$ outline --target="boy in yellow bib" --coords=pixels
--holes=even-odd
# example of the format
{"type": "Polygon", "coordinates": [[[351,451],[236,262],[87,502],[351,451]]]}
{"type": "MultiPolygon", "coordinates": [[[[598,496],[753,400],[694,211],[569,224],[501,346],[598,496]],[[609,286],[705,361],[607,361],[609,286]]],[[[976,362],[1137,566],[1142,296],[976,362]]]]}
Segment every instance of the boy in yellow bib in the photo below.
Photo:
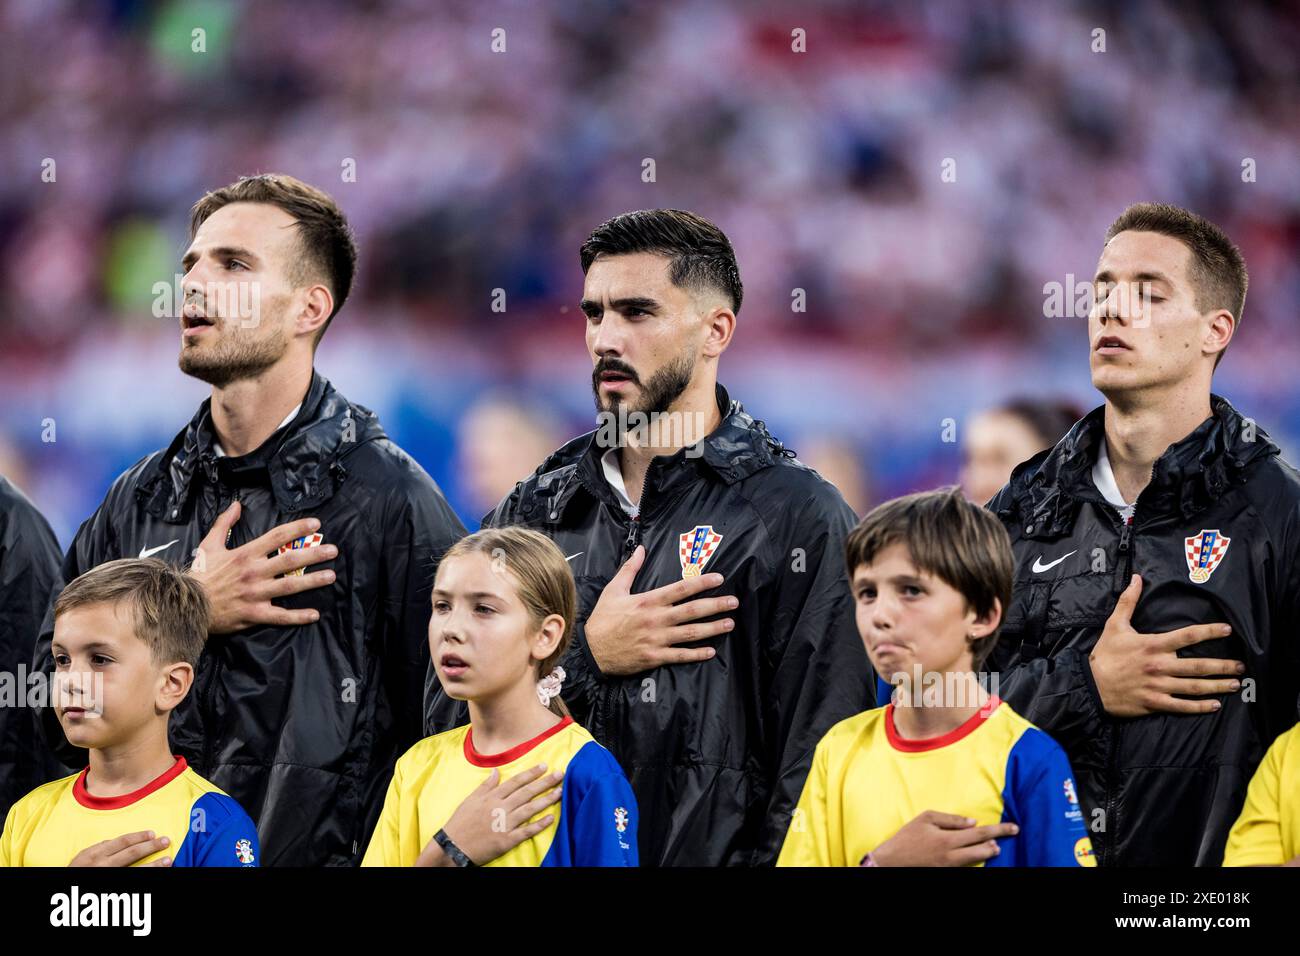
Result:
{"type": "Polygon", "coordinates": [[[1095,866],[1068,760],[1059,745],[980,685],[975,673],[991,649],[1011,591],[1012,559],[1007,533],[996,518],[952,489],[908,496],[885,503],[868,514],[846,540],[846,556],[859,631],[875,671],[898,685],[889,704],[852,717],[832,727],[815,749],[811,769],[776,865],[781,866],[1095,866]]]}
{"type": "Polygon", "coordinates": [[[576,589],[565,557],[549,538],[535,531],[515,527],[483,530],[454,544],[439,564],[433,590],[430,647],[437,675],[448,696],[468,702],[470,724],[422,740],[398,760],[377,827],[361,865],[365,866],[637,866],[637,807],[629,783],[613,756],[570,717],[558,695],[564,674],[556,665],[569,642],[576,606],[576,589]]]}
{"type": "Polygon", "coordinates": [[[208,630],[209,606],[200,584],[158,559],[124,559],[103,564],[78,577],[61,592],[54,609],[55,712],[70,743],[90,750],[85,770],[35,789],[11,808],[0,836],[0,866],[256,866],[260,852],[255,824],[234,800],[189,768],[184,758],[172,755],[168,742],[168,717],[189,691],[208,630]]]}

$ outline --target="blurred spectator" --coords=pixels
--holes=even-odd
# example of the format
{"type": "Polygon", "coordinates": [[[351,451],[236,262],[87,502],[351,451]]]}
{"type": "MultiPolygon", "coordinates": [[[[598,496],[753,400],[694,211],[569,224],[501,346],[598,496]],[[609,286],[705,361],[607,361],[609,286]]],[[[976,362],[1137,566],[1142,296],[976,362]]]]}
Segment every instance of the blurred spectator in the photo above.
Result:
{"type": "Polygon", "coordinates": [[[475,403],[461,419],[458,434],[459,461],[468,502],[473,511],[466,524],[476,530],[483,515],[495,508],[506,495],[569,437],[562,434],[556,421],[544,411],[503,396],[490,396],[475,403]]]}
{"type": "Polygon", "coordinates": [[[525,408],[542,396],[567,423],[590,411],[590,394],[566,365],[583,361],[577,245],[597,223],[623,210],[660,206],[697,209],[733,236],[746,290],[740,333],[727,357],[726,379],[783,434],[828,433],[867,449],[880,498],[932,484],[957,469],[935,423],[999,401],[1009,393],[1088,395],[1084,317],[1053,314],[1045,287],[1088,281],[1107,225],[1131,201],[1171,200],[1212,218],[1241,246],[1252,274],[1245,321],[1215,387],[1275,434],[1300,432],[1300,344],[1294,326],[1300,303],[1300,5],[1232,4],[915,0],[664,0],[655,4],[428,3],[412,0],[214,3],[209,0],[139,0],[102,4],[17,0],[0,5],[0,423],[30,464],[31,493],[65,542],[119,469],[171,437],[175,408],[191,408],[195,397],[173,373],[178,332],[155,283],[175,283],[190,202],[241,174],[283,169],[335,195],[359,233],[358,284],[324,348],[341,389],[375,398],[376,410],[442,485],[462,452],[443,453],[465,399],[509,385],[525,408]],[[58,443],[41,441],[44,420],[58,422],[58,443]]]}
{"type": "Polygon", "coordinates": [[[1085,413],[1071,402],[1020,398],[999,407],[976,414],[969,420],[964,432],[960,483],[967,498],[980,504],[986,503],[1007,483],[1014,468],[1044,449],[1053,447],[1085,413]]]}
{"type": "Polygon", "coordinates": [[[870,480],[863,458],[850,443],[826,435],[805,437],[793,446],[800,460],[816,471],[839,490],[844,499],[859,517],[865,514],[871,503],[870,480]]]}

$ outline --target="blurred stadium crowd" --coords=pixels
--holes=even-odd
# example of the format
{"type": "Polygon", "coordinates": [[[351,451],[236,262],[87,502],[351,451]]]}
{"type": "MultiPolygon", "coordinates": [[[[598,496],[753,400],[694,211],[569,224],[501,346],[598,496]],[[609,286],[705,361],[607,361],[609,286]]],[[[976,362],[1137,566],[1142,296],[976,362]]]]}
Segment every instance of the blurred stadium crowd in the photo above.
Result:
{"type": "Polygon", "coordinates": [[[686,207],[715,220],[734,240],[746,290],[735,346],[723,360],[721,381],[793,449],[836,481],[859,510],[889,495],[957,480],[962,430],[976,412],[1021,395],[1091,407],[1084,319],[1045,316],[1044,284],[1090,279],[1106,226],[1130,202],[1152,198],[1185,205],[1219,223],[1243,250],[1252,276],[1244,323],[1218,375],[1217,388],[1289,449],[1300,428],[1300,161],[1300,10],[1235,3],[1005,3],[425,2],[303,3],[8,0],[0,9],[0,466],[45,511],[64,545],[119,471],[178,432],[207,390],[177,372],[178,327],[151,314],[156,282],[174,282],[191,204],[205,191],[253,171],[286,171],[332,192],[352,221],[361,249],[359,285],[318,352],[318,367],[352,399],[375,409],[392,435],[432,473],[468,526],[561,441],[593,426],[577,246],[594,225],[626,209],[686,207]],[[791,51],[794,29],[806,30],[806,53],[791,51]],[[505,53],[492,52],[493,29],[504,29],[505,53]],[[41,181],[45,160],[55,160],[56,181],[41,181]]]}

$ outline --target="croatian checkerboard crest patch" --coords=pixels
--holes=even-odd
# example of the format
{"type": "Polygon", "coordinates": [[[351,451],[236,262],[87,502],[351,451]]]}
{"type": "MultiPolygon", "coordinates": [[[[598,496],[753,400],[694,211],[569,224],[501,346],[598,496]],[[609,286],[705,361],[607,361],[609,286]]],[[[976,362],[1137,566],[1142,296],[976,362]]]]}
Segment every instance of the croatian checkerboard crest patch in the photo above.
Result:
{"type": "Polygon", "coordinates": [[[712,525],[698,526],[680,535],[679,554],[683,570],[681,575],[684,579],[701,575],[704,566],[715,552],[723,537],[720,533],[714,532],[712,525]]]}
{"type": "MultiPolygon", "coordinates": [[[[289,551],[317,547],[323,542],[323,535],[318,532],[297,538],[281,546],[278,550],[278,554],[284,554],[289,551]]],[[[285,577],[292,576],[300,576],[304,574],[305,567],[285,572],[285,577]]]]}
{"type": "Polygon", "coordinates": [[[1205,583],[1223,559],[1231,540],[1217,529],[1212,530],[1202,530],[1196,535],[1185,538],[1186,554],[1190,580],[1195,583],[1205,583]]]}

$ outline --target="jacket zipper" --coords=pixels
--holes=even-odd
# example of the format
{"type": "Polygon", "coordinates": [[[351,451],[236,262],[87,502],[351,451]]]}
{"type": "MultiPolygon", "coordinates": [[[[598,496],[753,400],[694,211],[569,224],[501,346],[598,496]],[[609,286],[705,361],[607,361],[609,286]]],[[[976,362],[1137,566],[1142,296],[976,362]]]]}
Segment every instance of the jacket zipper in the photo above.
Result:
{"type": "MultiPolygon", "coordinates": [[[[613,680],[606,680],[601,683],[600,691],[599,724],[602,732],[608,741],[610,731],[606,724],[607,718],[611,711],[613,698],[616,691],[613,680]]],[[[640,515],[643,512],[639,511],[637,515],[631,516],[627,535],[624,543],[620,566],[628,560],[639,544],[642,530],[640,515]]],[[[597,714],[593,712],[593,720],[597,720],[597,714]]]]}
{"type": "Polygon", "coordinates": [[[628,534],[625,540],[621,563],[626,562],[639,544],[641,528],[640,517],[640,511],[638,514],[631,517],[628,534]]]}
{"type": "Polygon", "coordinates": [[[1118,597],[1127,587],[1132,574],[1132,560],[1131,541],[1133,521],[1124,522],[1119,539],[1117,568],[1119,572],[1116,591],[1118,597]]]}
{"type": "MultiPolygon", "coordinates": [[[[1122,725],[1117,722],[1111,722],[1107,761],[1106,765],[1108,782],[1106,790],[1106,805],[1103,823],[1112,838],[1106,841],[1106,850],[1099,855],[1098,863],[1104,866],[1112,848],[1112,842],[1116,834],[1115,821],[1115,803],[1114,782],[1117,771],[1117,759],[1119,748],[1119,739],[1122,725]]],[[[1131,577],[1133,560],[1131,542],[1135,513],[1123,525],[1119,542],[1117,566],[1121,568],[1119,579],[1119,594],[1123,591],[1131,577]]]]}
{"type": "MultiPolygon", "coordinates": [[[[1107,773],[1106,805],[1103,823],[1111,837],[1106,842],[1106,851],[1098,854],[1098,865],[1106,865],[1112,853],[1118,832],[1115,816],[1115,781],[1117,774],[1117,759],[1122,726],[1121,722],[1112,722],[1106,767],[1107,773]]],[[[1127,521],[1123,521],[1118,549],[1117,565],[1122,567],[1118,581],[1117,595],[1127,587],[1133,573],[1132,535],[1136,522],[1136,497],[1133,510],[1127,521]]],[[[1148,485],[1154,478],[1154,463],[1148,485]]]]}

